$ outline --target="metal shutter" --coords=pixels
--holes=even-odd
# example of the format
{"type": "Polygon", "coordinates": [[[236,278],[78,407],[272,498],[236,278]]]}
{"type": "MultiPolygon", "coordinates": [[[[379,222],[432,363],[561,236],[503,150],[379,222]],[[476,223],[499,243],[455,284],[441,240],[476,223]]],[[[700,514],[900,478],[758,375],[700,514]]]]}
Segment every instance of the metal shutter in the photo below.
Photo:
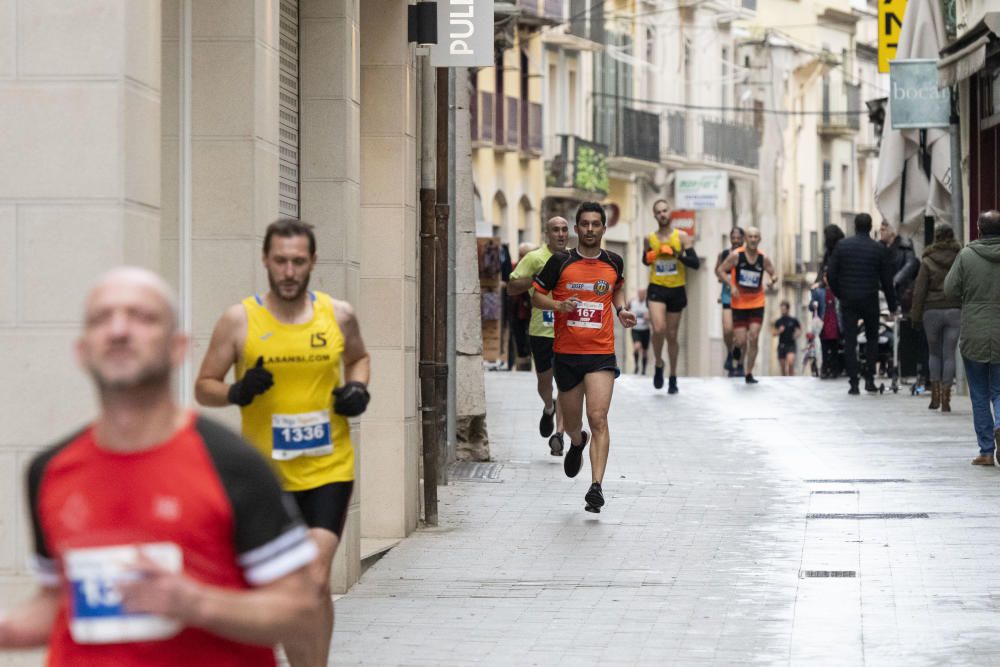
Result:
{"type": "Polygon", "coordinates": [[[279,210],[282,217],[299,218],[300,211],[299,158],[299,131],[298,6],[298,0],[280,0],[280,30],[279,34],[280,52],[279,86],[279,210]]]}

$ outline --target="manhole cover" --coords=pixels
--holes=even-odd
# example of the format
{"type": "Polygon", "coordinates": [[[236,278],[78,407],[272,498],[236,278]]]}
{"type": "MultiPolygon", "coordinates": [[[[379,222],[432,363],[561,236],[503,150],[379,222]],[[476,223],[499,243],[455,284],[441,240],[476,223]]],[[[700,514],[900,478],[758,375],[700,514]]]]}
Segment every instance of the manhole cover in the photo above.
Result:
{"type": "Polygon", "coordinates": [[[872,483],[910,483],[909,479],[889,478],[887,479],[808,479],[804,481],[807,483],[840,483],[849,484],[872,483]]]}
{"type": "Polygon", "coordinates": [[[800,578],[856,578],[856,571],[819,570],[800,570],[800,578]]]}
{"type": "Polygon", "coordinates": [[[450,467],[449,476],[451,480],[459,482],[487,482],[498,483],[502,481],[499,477],[503,464],[497,463],[461,462],[457,462],[450,467]]]}
{"type": "Polygon", "coordinates": [[[926,513],[815,513],[806,515],[806,519],[836,519],[859,520],[873,520],[883,519],[887,520],[902,519],[926,519],[930,516],[926,513]]]}

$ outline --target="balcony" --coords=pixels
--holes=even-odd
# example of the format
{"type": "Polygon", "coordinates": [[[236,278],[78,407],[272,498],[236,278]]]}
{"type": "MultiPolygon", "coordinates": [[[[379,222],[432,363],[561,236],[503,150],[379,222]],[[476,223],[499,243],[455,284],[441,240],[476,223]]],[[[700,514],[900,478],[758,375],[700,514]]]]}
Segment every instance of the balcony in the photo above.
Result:
{"type": "Polygon", "coordinates": [[[554,25],[564,22],[563,0],[517,0],[516,5],[521,11],[517,21],[524,25],[533,25],[537,26],[554,25]]]}
{"type": "Polygon", "coordinates": [[[611,167],[626,170],[637,168],[650,167],[659,163],[660,155],[660,115],[614,104],[610,99],[606,104],[595,104],[595,113],[594,126],[596,140],[609,147],[609,159],[611,167]],[[637,161],[649,165],[636,164],[637,161]]]}
{"type": "Polygon", "coordinates": [[[844,99],[846,103],[846,109],[834,109],[830,99],[828,88],[824,87],[823,102],[823,112],[817,129],[820,136],[826,138],[851,137],[860,130],[861,114],[861,85],[844,84],[844,99]]]}
{"type": "Polygon", "coordinates": [[[575,135],[556,135],[555,139],[560,151],[546,164],[547,172],[547,195],[554,197],[573,199],[580,201],[600,199],[607,195],[609,187],[608,167],[607,163],[608,149],[606,145],[587,141],[575,135]]]}
{"type": "Polygon", "coordinates": [[[706,159],[727,164],[753,169],[758,168],[759,135],[754,127],[723,121],[704,119],[702,123],[703,137],[703,152],[706,159]]]}
{"type": "Polygon", "coordinates": [[[686,118],[683,112],[668,112],[665,114],[667,125],[668,140],[667,145],[663,147],[666,153],[670,155],[683,156],[687,154],[686,147],[686,118]]]}

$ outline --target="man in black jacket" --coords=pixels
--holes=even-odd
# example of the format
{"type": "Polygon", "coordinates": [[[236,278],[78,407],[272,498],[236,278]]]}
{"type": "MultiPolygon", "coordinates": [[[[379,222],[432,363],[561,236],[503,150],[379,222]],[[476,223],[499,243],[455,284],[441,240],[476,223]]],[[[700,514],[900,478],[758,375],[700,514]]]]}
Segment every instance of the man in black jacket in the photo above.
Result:
{"type": "Polygon", "coordinates": [[[912,241],[897,234],[894,227],[890,222],[883,220],[880,226],[879,235],[880,243],[887,248],[891,270],[893,287],[897,298],[897,302],[901,308],[904,315],[908,314],[912,299],[912,287],[919,269],[920,262],[916,255],[912,241]]]}
{"type": "Polygon", "coordinates": [[[892,269],[887,249],[871,238],[872,218],[864,212],[855,216],[855,235],[839,242],[834,250],[827,268],[828,283],[841,303],[845,340],[845,361],[850,381],[850,394],[859,395],[858,350],[857,336],[859,319],[864,321],[866,344],[865,391],[875,392],[874,376],[878,346],[879,306],[878,292],[881,287],[885,295],[890,312],[896,312],[897,301],[892,282],[892,269]]]}

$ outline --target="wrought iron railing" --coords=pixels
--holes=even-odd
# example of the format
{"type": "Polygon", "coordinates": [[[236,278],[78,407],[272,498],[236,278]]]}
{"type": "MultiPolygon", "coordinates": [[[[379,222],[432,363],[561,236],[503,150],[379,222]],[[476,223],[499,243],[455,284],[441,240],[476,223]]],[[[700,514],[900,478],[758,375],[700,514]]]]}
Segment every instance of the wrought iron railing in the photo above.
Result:
{"type": "Polygon", "coordinates": [[[758,168],[759,135],[754,127],[718,120],[703,119],[702,123],[703,135],[703,152],[706,157],[721,162],[751,168],[758,168]]]}

